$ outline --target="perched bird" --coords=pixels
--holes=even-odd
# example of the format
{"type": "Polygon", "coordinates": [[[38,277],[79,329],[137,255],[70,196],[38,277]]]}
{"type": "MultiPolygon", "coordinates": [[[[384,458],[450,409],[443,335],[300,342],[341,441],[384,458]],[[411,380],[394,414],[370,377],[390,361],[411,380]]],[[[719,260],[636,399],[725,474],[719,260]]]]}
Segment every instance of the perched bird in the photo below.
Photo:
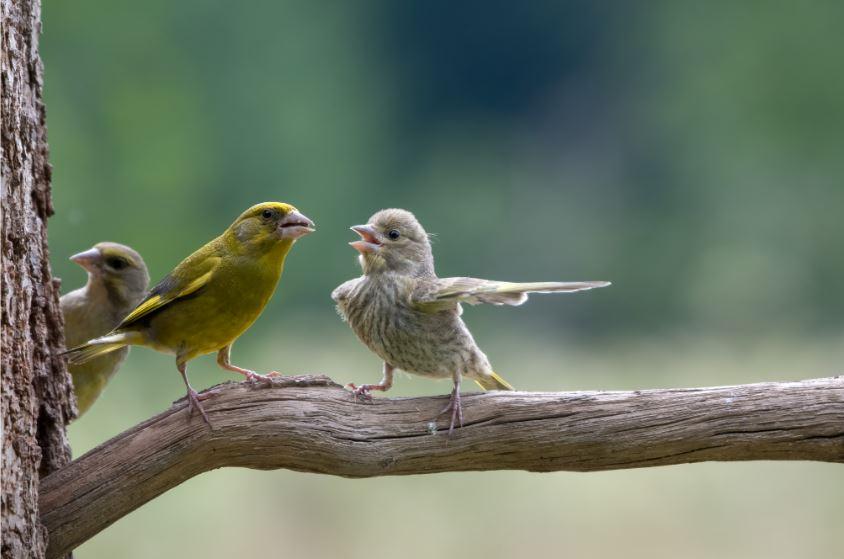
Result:
{"type": "MultiPolygon", "coordinates": [[[[100,242],[90,249],[74,255],[69,259],[86,270],[88,276],[87,285],[61,296],[60,303],[65,325],[65,340],[68,347],[72,347],[109,332],[143,299],[149,283],[149,276],[145,262],[135,250],[122,244],[107,242],[100,242]]],[[[128,348],[124,347],[81,364],[69,366],[76,397],[79,416],[83,415],[98,398],[111,378],[118,370],[128,354],[128,348]]]]}
{"type": "Polygon", "coordinates": [[[285,259],[296,239],[315,231],[313,222],[291,205],[277,202],[266,202],[254,206],[243,212],[225,232],[186,258],[150,291],[147,297],[111,332],[68,351],[72,366],[130,345],[140,345],[175,355],[177,367],[185,383],[190,410],[198,410],[207,424],[211,425],[195,391],[190,385],[186,372],[186,362],[200,355],[217,352],[217,362],[222,368],[242,374],[250,381],[267,380],[267,376],[230,364],[231,345],[258,318],[274,291],[281,276],[285,259]]]}
{"type": "Polygon", "coordinates": [[[528,293],[573,292],[608,286],[609,282],[600,281],[586,282],[513,283],[463,277],[437,278],[428,235],[412,213],[399,209],[385,209],[374,214],[367,224],[351,227],[362,238],[349,244],[359,252],[363,276],[347,281],[335,289],[332,295],[339,312],[363,343],[384,361],[382,379],[379,384],[349,385],[356,396],[369,398],[372,390],[387,391],[392,385],[394,367],[413,374],[437,378],[452,378],[454,386],[449,404],[439,415],[451,412],[450,433],[458,420],[462,427],[460,393],[461,377],[474,379],[484,389],[513,390],[512,386],[494,372],[485,354],[481,351],[461,318],[461,303],[507,305],[520,305],[526,301],[528,293]]]}

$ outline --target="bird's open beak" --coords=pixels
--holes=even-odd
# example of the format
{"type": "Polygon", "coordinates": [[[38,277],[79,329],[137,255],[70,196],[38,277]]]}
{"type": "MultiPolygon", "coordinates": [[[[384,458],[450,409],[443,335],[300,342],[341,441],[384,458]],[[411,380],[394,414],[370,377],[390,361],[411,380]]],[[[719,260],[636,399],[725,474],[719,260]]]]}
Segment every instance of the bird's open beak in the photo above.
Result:
{"type": "Polygon", "coordinates": [[[97,248],[92,248],[69,257],[71,261],[77,264],[90,273],[98,273],[102,260],[102,256],[100,252],[97,248]]]}
{"type": "Polygon", "coordinates": [[[285,215],[281,220],[278,228],[281,238],[295,240],[299,238],[315,231],[315,225],[312,220],[297,211],[292,211],[285,215]]]}
{"type": "Polygon", "coordinates": [[[378,240],[376,228],[369,224],[364,225],[356,225],[349,228],[361,237],[361,240],[355,241],[349,243],[353,248],[362,254],[376,252],[377,252],[383,244],[378,240]]]}

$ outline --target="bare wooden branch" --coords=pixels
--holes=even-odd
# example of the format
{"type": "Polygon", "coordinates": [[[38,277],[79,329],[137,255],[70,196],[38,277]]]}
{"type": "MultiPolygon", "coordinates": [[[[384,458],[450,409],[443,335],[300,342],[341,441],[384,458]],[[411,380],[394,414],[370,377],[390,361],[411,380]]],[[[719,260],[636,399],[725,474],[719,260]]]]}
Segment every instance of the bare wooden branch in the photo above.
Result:
{"type": "Polygon", "coordinates": [[[289,377],[275,380],[270,388],[232,383],[214,387],[204,405],[215,427],[211,430],[196,416],[189,418],[184,401],[107,442],[41,481],[42,521],[49,531],[48,557],[60,557],[137,507],[193,476],[226,465],[268,470],[278,468],[351,477],[360,477],[478,470],[593,471],[708,461],[771,460],[809,460],[844,463],[844,377],[785,383],[766,383],[724,387],[611,392],[528,393],[491,392],[464,396],[465,426],[450,437],[442,430],[433,435],[429,423],[446,403],[446,397],[389,399],[380,397],[370,404],[353,403],[350,394],[326,377],[289,377]]]}

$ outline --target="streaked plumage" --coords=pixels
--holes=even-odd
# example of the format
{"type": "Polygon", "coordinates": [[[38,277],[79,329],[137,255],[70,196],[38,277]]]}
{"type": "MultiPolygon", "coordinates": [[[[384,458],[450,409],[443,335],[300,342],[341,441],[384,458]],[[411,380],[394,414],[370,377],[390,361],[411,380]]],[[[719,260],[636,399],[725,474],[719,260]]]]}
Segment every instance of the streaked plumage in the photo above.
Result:
{"type": "Polygon", "coordinates": [[[609,282],[568,282],[512,283],[464,277],[439,279],[435,274],[434,262],[428,235],[410,211],[388,208],[374,214],[367,224],[352,227],[362,238],[350,244],[361,253],[359,258],[364,275],[346,282],[334,290],[332,296],[342,317],[347,321],[360,340],[384,361],[384,376],[380,384],[352,386],[356,395],[368,397],[371,390],[388,390],[392,384],[393,368],[399,368],[409,373],[436,378],[452,378],[454,385],[451,402],[444,412],[451,411],[450,431],[457,420],[462,424],[460,401],[460,382],[463,377],[471,378],[485,389],[513,390],[512,386],[494,372],[485,354],[480,350],[461,317],[461,303],[507,305],[520,305],[526,301],[529,293],[574,292],[607,286],[609,282]]]}
{"type": "MultiPolygon", "coordinates": [[[[65,325],[65,342],[67,347],[73,347],[111,331],[144,297],[149,281],[147,267],[140,255],[128,246],[109,242],[101,242],[90,249],[72,256],[71,260],[87,270],[88,278],[87,285],[61,296],[60,303],[65,325]]],[[[71,365],[69,369],[73,382],[79,417],[86,413],[103,391],[109,381],[121,366],[129,351],[128,346],[81,364],[71,365]]]]}
{"type": "Polygon", "coordinates": [[[297,239],[313,231],[313,223],[291,205],[277,202],[267,202],[249,208],[222,234],[189,256],[151,290],[148,296],[111,332],[69,351],[71,364],[82,363],[96,356],[130,345],[141,345],[175,355],[178,368],[186,385],[191,408],[197,408],[208,423],[197,394],[187,381],[186,363],[199,355],[216,352],[218,364],[225,369],[240,373],[252,380],[267,378],[230,363],[231,344],[258,318],[274,291],[281,276],[286,255],[297,239]]]}

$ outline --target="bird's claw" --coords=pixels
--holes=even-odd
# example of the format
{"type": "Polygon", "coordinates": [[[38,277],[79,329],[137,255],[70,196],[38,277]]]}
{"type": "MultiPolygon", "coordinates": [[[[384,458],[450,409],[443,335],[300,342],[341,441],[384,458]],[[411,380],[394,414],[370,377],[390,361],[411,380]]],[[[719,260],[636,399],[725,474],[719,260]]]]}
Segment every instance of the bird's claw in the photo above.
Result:
{"type": "Polygon", "coordinates": [[[351,391],[352,398],[356,403],[359,397],[363,402],[372,402],[373,399],[371,394],[372,386],[365,384],[358,386],[353,383],[349,383],[344,387],[351,391]]]}
{"type": "Polygon", "coordinates": [[[454,429],[456,423],[458,423],[461,428],[463,427],[463,417],[461,399],[459,390],[455,389],[452,393],[451,398],[448,405],[437,415],[437,419],[444,414],[451,412],[451,417],[449,429],[449,435],[451,435],[454,429]]]}
{"type": "Polygon", "coordinates": [[[248,382],[254,384],[261,384],[265,386],[269,386],[272,385],[272,378],[279,376],[281,376],[281,374],[275,371],[273,371],[265,375],[264,375],[250,371],[245,373],[245,377],[248,382]]]}
{"type": "Polygon", "coordinates": [[[194,411],[198,411],[201,415],[204,421],[209,427],[213,429],[213,426],[200,402],[204,399],[207,399],[210,395],[206,394],[200,395],[193,389],[189,389],[187,394],[189,415],[193,416],[194,411]]]}

